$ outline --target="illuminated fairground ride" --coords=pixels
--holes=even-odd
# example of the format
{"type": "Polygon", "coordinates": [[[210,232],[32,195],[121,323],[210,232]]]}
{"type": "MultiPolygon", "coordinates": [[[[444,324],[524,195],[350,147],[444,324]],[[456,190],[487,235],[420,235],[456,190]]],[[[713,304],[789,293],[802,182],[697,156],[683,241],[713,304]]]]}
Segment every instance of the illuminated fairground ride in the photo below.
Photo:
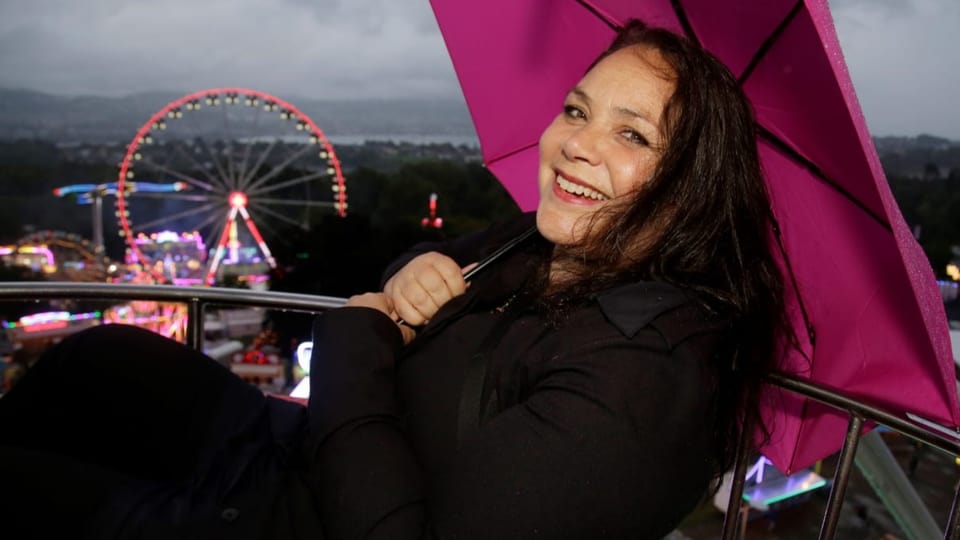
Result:
{"type": "MultiPolygon", "coordinates": [[[[96,184],[88,183],[63,186],[54,189],[53,194],[58,197],[65,197],[74,196],[77,203],[83,205],[90,205],[92,209],[93,237],[93,243],[96,249],[104,251],[102,204],[103,199],[107,196],[116,196],[118,182],[96,184]]],[[[125,187],[128,196],[137,193],[167,193],[183,191],[189,187],[186,183],[182,182],[167,183],[163,184],[143,182],[128,182],[125,187]]]]}
{"type": "Polygon", "coordinates": [[[166,283],[162,264],[143,250],[137,239],[162,230],[197,231],[216,250],[206,259],[202,281],[209,285],[226,275],[252,281],[277,265],[261,230],[272,240],[283,239],[283,227],[308,228],[316,209],[332,210],[343,217],[347,209],[346,187],[339,160],[320,128],[294,105],[260,91],[238,88],[220,88],[191,93],[164,106],[137,131],[122,161],[117,184],[116,209],[120,230],[134,259],[157,280],[166,283]],[[190,188],[180,193],[132,193],[131,182],[185,182],[190,188]]]}
{"type": "Polygon", "coordinates": [[[0,246],[0,257],[8,264],[26,267],[43,274],[50,280],[90,282],[106,281],[118,268],[104,255],[102,249],[98,249],[91,242],[76,234],[59,231],[43,230],[25,236],[17,240],[16,245],[0,246]]]}

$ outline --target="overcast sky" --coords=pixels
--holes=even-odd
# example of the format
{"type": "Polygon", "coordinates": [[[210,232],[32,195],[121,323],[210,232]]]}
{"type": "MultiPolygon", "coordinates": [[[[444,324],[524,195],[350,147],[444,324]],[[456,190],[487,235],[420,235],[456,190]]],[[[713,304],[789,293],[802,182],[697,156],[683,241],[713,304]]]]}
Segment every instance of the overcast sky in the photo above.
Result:
{"type": "MultiPolygon", "coordinates": [[[[427,0],[0,0],[0,87],[33,89],[58,94],[120,95],[151,90],[187,91],[220,86],[253,87],[281,97],[302,96],[315,98],[404,97],[459,97],[459,90],[427,0]]],[[[874,135],[913,135],[925,133],[960,139],[960,0],[830,0],[837,30],[869,127],[874,135]]]]}

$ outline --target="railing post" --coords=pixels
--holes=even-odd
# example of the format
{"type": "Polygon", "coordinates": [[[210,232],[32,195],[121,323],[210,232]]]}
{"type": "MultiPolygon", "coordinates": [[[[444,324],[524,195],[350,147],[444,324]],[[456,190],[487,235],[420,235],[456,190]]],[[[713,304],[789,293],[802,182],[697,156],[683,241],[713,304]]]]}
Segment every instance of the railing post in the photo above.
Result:
{"type": "Polygon", "coordinates": [[[839,520],[839,516],[844,500],[845,493],[849,479],[849,475],[853,467],[854,459],[865,419],[859,414],[851,413],[851,418],[841,452],[827,504],[827,509],[824,515],[818,540],[832,540],[839,520]]]}
{"type": "Polygon", "coordinates": [[[745,483],[748,459],[751,447],[752,427],[744,423],[738,443],[732,479],[731,489],[726,511],[724,516],[722,540],[734,540],[738,527],[745,527],[745,520],[740,510],[743,505],[742,497],[745,483]]]}
{"type": "Polygon", "coordinates": [[[944,537],[947,540],[960,540],[960,483],[958,483],[956,487],[952,506],[944,537]]]}
{"type": "Polygon", "coordinates": [[[195,350],[202,351],[203,343],[203,311],[204,303],[198,298],[191,298],[187,304],[187,317],[188,315],[186,334],[186,344],[191,348],[195,350]]]}

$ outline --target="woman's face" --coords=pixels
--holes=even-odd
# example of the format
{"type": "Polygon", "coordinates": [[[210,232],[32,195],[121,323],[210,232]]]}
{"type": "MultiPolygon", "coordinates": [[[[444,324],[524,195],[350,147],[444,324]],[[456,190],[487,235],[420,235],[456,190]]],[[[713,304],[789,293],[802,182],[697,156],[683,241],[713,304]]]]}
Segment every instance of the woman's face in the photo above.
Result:
{"type": "Polygon", "coordinates": [[[539,204],[537,211],[537,226],[542,235],[555,244],[571,244],[582,239],[590,215],[614,199],[634,192],[651,177],[657,165],[666,141],[661,139],[663,110],[674,91],[673,71],[654,49],[632,46],[615,52],[595,65],[566,97],[563,110],[546,129],[540,139],[539,204]]]}

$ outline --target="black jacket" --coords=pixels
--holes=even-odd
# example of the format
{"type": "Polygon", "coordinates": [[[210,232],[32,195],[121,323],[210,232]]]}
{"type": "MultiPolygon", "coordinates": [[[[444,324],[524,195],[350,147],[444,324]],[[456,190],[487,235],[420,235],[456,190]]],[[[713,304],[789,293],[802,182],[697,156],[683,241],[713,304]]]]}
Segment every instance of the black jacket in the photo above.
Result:
{"type": "MultiPolygon", "coordinates": [[[[316,319],[307,440],[310,486],[326,538],[502,538],[660,538],[672,529],[704,494],[712,474],[714,410],[714,355],[726,325],[685,292],[663,283],[643,282],[608,290],[575,310],[554,327],[535,309],[499,310],[546,255],[536,237],[497,262],[473,281],[466,294],[446,304],[405,350],[395,324],[380,312],[362,307],[333,310],[316,319]],[[485,349],[489,403],[477,426],[457,434],[464,374],[478,349],[485,349]],[[493,344],[481,345],[500,319],[512,317],[493,344]]],[[[438,248],[464,265],[479,259],[533,223],[530,215],[492,232],[444,245],[423,246],[396,264],[394,270],[421,251],[438,248]]]]}

